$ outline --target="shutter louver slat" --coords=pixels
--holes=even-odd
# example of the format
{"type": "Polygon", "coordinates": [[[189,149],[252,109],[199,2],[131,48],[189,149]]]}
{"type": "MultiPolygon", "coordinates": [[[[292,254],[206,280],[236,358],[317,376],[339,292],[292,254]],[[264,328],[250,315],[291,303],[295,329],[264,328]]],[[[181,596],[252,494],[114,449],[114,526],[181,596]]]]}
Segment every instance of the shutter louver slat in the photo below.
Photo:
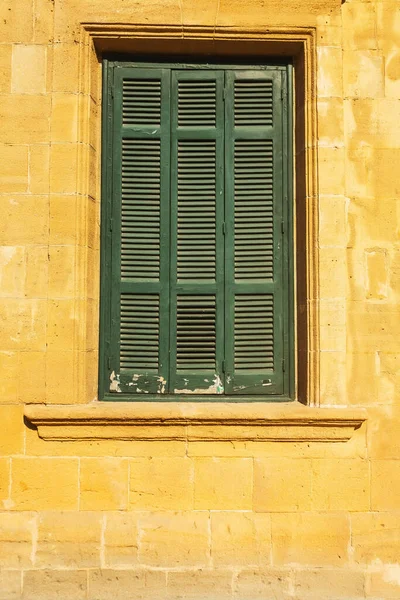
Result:
{"type": "Polygon", "coordinates": [[[216,363],[216,332],[215,328],[216,314],[215,297],[207,295],[201,296],[190,296],[177,296],[177,337],[176,352],[177,358],[176,363],[179,371],[199,369],[207,369],[215,371],[216,363]]]}
{"type": "Polygon", "coordinates": [[[120,358],[120,362],[121,368],[136,370],[146,369],[157,370],[159,362],[159,300],[158,296],[147,294],[123,294],[121,296],[121,305],[120,328],[121,333],[120,358]]]}
{"type": "Polygon", "coordinates": [[[199,82],[195,82],[188,80],[178,81],[178,126],[183,127],[192,126],[215,127],[216,123],[216,81],[203,81],[199,86],[199,82]]]}
{"type": "Polygon", "coordinates": [[[123,80],[123,125],[138,126],[142,125],[159,126],[161,122],[161,81],[158,79],[139,80],[131,79],[123,80]]]}
{"type": "Polygon", "coordinates": [[[274,302],[273,295],[236,295],[235,302],[234,329],[235,333],[234,340],[234,361],[235,371],[243,369],[252,369],[273,370],[274,366],[274,335],[273,331],[274,323],[274,302]]]}
{"type": "Polygon", "coordinates": [[[215,279],[215,201],[216,171],[215,140],[178,140],[177,209],[177,274],[178,280],[193,279],[215,279]],[[192,160],[195,155],[197,160],[192,160]]]}
{"type": "Polygon", "coordinates": [[[273,122],[273,83],[269,80],[238,80],[234,82],[234,123],[236,127],[249,126],[272,126],[273,122]]]}
{"type": "Polygon", "coordinates": [[[121,277],[133,279],[159,279],[160,239],[160,212],[161,158],[160,139],[149,140],[131,139],[122,141],[122,189],[121,212],[121,277]],[[146,173],[137,169],[143,169],[147,167],[146,173]]]}
{"type": "Polygon", "coordinates": [[[268,279],[273,278],[273,267],[274,255],[273,232],[274,209],[273,204],[273,148],[271,140],[236,140],[234,151],[234,231],[235,279],[268,279]]]}

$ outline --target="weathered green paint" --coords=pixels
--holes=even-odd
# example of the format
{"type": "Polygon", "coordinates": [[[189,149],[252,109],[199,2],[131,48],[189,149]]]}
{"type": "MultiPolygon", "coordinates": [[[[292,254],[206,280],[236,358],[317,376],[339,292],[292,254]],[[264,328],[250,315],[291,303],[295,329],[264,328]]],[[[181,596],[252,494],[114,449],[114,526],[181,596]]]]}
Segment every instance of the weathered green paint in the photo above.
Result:
{"type": "MultiPolygon", "coordinates": [[[[293,315],[291,151],[289,140],[288,99],[287,66],[153,65],[104,61],[103,174],[100,375],[99,398],[116,400],[217,401],[220,394],[228,395],[233,402],[266,399],[283,401],[293,397],[293,315]],[[247,185],[260,188],[266,177],[259,172],[268,168],[257,156],[260,143],[261,155],[266,156],[265,143],[270,143],[273,155],[273,226],[261,248],[273,248],[273,277],[264,271],[257,277],[248,277],[245,268],[258,269],[257,255],[251,248],[269,224],[267,210],[255,216],[258,198],[249,192],[249,202],[253,202],[253,213],[243,219],[247,185]],[[123,139],[125,151],[124,181],[133,176],[133,188],[141,183],[135,144],[144,144],[155,157],[160,144],[160,169],[159,269],[154,258],[158,249],[155,230],[156,214],[149,191],[144,191],[144,199],[150,198],[149,207],[130,206],[130,192],[122,197],[123,139]],[[234,341],[243,330],[243,310],[250,330],[259,326],[253,316],[263,310],[270,310],[273,304],[273,356],[260,349],[257,339],[265,339],[267,320],[261,319],[261,334],[246,334],[243,342],[234,341]],[[255,125],[247,122],[259,90],[252,87],[260,82],[272,81],[273,123],[265,122],[254,112],[255,125]],[[160,111],[156,107],[157,91],[152,90],[147,98],[141,89],[142,82],[157,79],[161,82],[160,111]],[[234,81],[248,82],[250,94],[238,92],[235,127],[234,81]],[[142,254],[137,254],[135,237],[143,231],[148,235],[148,243],[142,254]],[[157,364],[154,339],[156,306],[159,306],[159,347],[157,364]],[[235,251],[235,226],[242,236],[250,250],[235,251]],[[122,96],[123,80],[134,82],[128,85],[130,99],[125,108],[123,123],[122,96]],[[247,165],[248,144],[256,143],[256,163],[247,165]],[[240,198],[241,217],[235,221],[235,189],[240,198]],[[210,214],[215,208],[214,233],[210,234],[210,214]],[[236,159],[242,166],[235,175],[235,144],[237,144],[236,159]],[[129,160],[138,165],[139,175],[129,166],[129,160]],[[131,277],[135,268],[144,276],[131,277]],[[124,228],[121,259],[121,222],[124,228]],[[134,124],[133,112],[141,123],[134,124]],[[135,326],[141,333],[134,337],[135,326]]],[[[152,160],[147,181],[150,192],[158,172],[152,160]]]]}

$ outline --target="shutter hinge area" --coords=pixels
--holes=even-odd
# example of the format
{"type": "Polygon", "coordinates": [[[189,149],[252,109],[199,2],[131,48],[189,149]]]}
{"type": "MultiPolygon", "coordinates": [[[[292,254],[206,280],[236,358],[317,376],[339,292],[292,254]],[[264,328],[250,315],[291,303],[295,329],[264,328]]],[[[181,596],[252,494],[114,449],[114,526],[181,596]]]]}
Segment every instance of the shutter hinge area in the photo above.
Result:
{"type": "Polygon", "coordinates": [[[222,233],[225,237],[226,232],[226,228],[225,223],[224,221],[222,224],[222,233]]]}
{"type": "Polygon", "coordinates": [[[286,359],[282,359],[282,370],[284,373],[286,369],[285,360],[286,359]]]}
{"type": "Polygon", "coordinates": [[[111,369],[111,356],[108,356],[107,359],[107,368],[110,369],[111,369]]]}
{"type": "Polygon", "coordinates": [[[227,100],[226,99],[227,93],[225,85],[223,88],[223,101],[227,100]]]}
{"type": "Polygon", "coordinates": [[[113,231],[113,218],[110,218],[109,225],[109,230],[112,231],[113,231]]]}
{"type": "Polygon", "coordinates": [[[285,224],[283,220],[281,222],[281,233],[284,234],[285,230],[285,224]]]}
{"type": "Polygon", "coordinates": [[[225,373],[225,360],[222,360],[221,366],[222,372],[223,373],[225,373]]]}

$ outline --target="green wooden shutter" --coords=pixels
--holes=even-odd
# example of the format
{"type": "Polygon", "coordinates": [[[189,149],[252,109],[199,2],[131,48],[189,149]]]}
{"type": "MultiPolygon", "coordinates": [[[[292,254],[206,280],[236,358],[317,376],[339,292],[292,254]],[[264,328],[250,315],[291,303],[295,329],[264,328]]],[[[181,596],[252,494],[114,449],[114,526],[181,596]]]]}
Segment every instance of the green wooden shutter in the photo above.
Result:
{"type": "Polygon", "coordinates": [[[169,315],[168,311],[169,219],[170,98],[170,72],[166,69],[145,69],[115,68],[114,83],[114,98],[112,231],[111,332],[110,355],[110,391],[120,391],[124,393],[163,393],[166,389],[169,365],[169,315]]]}
{"type": "Polygon", "coordinates": [[[223,71],[176,70],[172,72],[171,169],[171,253],[170,292],[171,313],[170,318],[170,369],[171,393],[223,394],[222,371],[223,354],[224,276],[222,226],[223,228],[223,156],[224,150],[223,71]]]}
{"type": "Polygon", "coordinates": [[[282,394],[284,390],[283,364],[284,354],[284,304],[287,300],[283,274],[284,260],[282,227],[283,223],[283,166],[281,80],[281,73],[277,70],[265,71],[226,71],[226,131],[225,136],[226,176],[226,271],[225,275],[226,317],[227,324],[225,344],[227,377],[226,392],[230,394],[282,394]]]}

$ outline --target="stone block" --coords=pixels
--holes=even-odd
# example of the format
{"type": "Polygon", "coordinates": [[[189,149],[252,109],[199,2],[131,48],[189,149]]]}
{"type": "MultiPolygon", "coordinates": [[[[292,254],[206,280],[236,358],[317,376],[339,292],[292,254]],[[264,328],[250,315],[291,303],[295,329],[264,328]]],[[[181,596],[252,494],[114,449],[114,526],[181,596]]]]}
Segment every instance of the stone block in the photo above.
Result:
{"type": "Polygon", "coordinates": [[[0,404],[4,403],[9,404],[17,401],[19,377],[18,362],[18,352],[2,351],[0,354],[0,361],[2,368],[2,376],[0,382],[0,404]]]}
{"type": "Polygon", "coordinates": [[[195,460],[195,491],[194,495],[195,505],[195,509],[230,510],[244,510],[252,508],[253,463],[251,459],[245,458],[199,458],[195,460]]]}
{"type": "Polygon", "coordinates": [[[45,95],[11,94],[3,96],[0,106],[0,118],[2,125],[2,142],[5,144],[25,144],[48,143],[50,128],[50,95],[45,95]]]}
{"type": "Polygon", "coordinates": [[[60,144],[62,143],[52,146],[50,158],[50,189],[51,193],[62,194],[72,194],[77,192],[77,145],[71,143],[69,144],[60,144]]]}
{"type": "Polygon", "coordinates": [[[360,143],[356,140],[348,145],[345,166],[345,192],[347,197],[356,198],[373,198],[376,194],[376,172],[375,149],[371,146],[360,143]]]}
{"type": "Polygon", "coordinates": [[[3,0],[0,5],[0,39],[4,42],[28,43],[32,41],[33,33],[33,5],[31,0],[3,0]]]}
{"type": "Polygon", "coordinates": [[[139,521],[139,560],[140,564],[162,567],[202,567],[209,564],[209,516],[206,511],[184,512],[167,512],[150,513],[141,517],[139,521]]]}
{"type": "Polygon", "coordinates": [[[400,160],[400,148],[381,148],[375,150],[375,157],[376,163],[374,167],[376,197],[382,200],[397,198],[400,196],[400,171],[397,167],[400,160]]]}
{"type": "Polygon", "coordinates": [[[2,44],[0,47],[0,93],[8,94],[11,90],[11,72],[12,50],[12,44],[2,44]]]}
{"type": "MultiPolygon", "coordinates": [[[[0,192],[14,193],[17,192],[28,192],[28,149],[26,146],[10,145],[0,145],[0,192]]],[[[1,198],[2,207],[1,212],[7,209],[8,198],[1,198]]]]}
{"type": "Polygon", "coordinates": [[[379,138],[378,143],[380,148],[393,148],[398,149],[400,132],[400,104],[399,99],[387,98],[379,100],[377,109],[379,138]]]}
{"type": "Polygon", "coordinates": [[[364,587],[365,581],[365,576],[363,572],[349,570],[329,569],[314,569],[316,570],[296,571],[294,577],[294,592],[296,600],[336,600],[340,599],[363,600],[365,597],[364,587]]]}
{"type": "Polygon", "coordinates": [[[53,92],[58,92],[77,93],[79,89],[79,45],[72,43],[61,43],[57,42],[53,44],[53,59],[52,86],[53,92]]]}
{"type": "Polygon", "coordinates": [[[11,91],[15,94],[42,94],[46,93],[47,49],[45,45],[32,45],[14,44],[12,54],[12,68],[11,91]]]}
{"type": "Polygon", "coordinates": [[[352,50],[344,54],[343,67],[343,89],[345,97],[374,98],[384,97],[384,62],[383,58],[379,52],[374,50],[352,50]]]}
{"type": "Polygon", "coordinates": [[[130,461],[130,482],[129,505],[131,509],[156,510],[189,510],[193,508],[193,461],[188,458],[138,458],[130,461]]]}
{"type": "MultiPolygon", "coordinates": [[[[368,429],[368,442],[369,454],[372,459],[400,459],[400,437],[397,435],[400,427],[400,411],[398,405],[391,405],[382,406],[372,406],[368,409],[370,426],[368,429]]],[[[379,362],[378,363],[379,375],[383,364],[389,363],[389,367],[383,366],[388,370],[387,373],[392,381],[395,375],[395,382],[396,384],[398,375],[393,373],[393,368],[392,363],[398,361],[398,354],[390,355],[394,357],[392,361],[388,361],[387,355],[379,353],[377,357],[379,362]]]]}
{"type": "Polygon", "coordinates": [[[279,600],[290,600],[294,597],[291,593],[292,589],[292,584],[290,572],[282,570],[269,568],[267,569],[251,569],[245,568],[236,575],[233,588],[234,592],[233,596],[234,600],[274,600],[279,598],[279,600]]]}
{"type": "Polygon", "coordinates": [[[49,256],[49,271],[48,298],[69,298],[74,297],[75,291],[75,275],[76,269],[75,254],[75,250],[74,246],[49,246],[48,250],[49,256]]]}
{"type": "Polygon", "coordinates": [[[115,458],[104,458],[100,459],[94,458],[82,458],[80,462],[80,510],[122,510],[126,509],[128,500],[128,461],[115,458]]]}
{"type": "Polygon", "coordinates": [[[312,509],[317,510],[325,510],[361,511],[370,509],[370,495],[369,464],[367,460],[351,459],[312,459],[312,509]]]}
{"type": "Polygon", "coordinates": [[[26,298],[47,298],[48,294],[49,251],[49,247],[46,245],[33,245],[31,246],[26,246],[25,253],[25,258],[26,264],[24,282],[24,294],[26,298]]]}
{"type": "Polygon", "coordinates": [[[50,198],[50,226],[49,237],[50,243],[55,245],[60,244],[66,245],[75,243],[77,237],[76,226],[76,214],[77,212],[76,207],[77,201],[75,196],[51,195],[50,198]]]}
{"type": "Polygon", "coordinates": [[[39,520],[36,559],[36,565],[41,568],[77,568],[100,567],[101,514],[88,512],[77,512],[72,510],[67,512],[57,511],[40,513],[39,520]]]}
{"type": "Polygon", "coordinates": [[[228,571],[218,570],[207,570],[203,570],[176,572],[168,572],[167,593],[166,598],[173,600],[202,600],[210,598],[217,598],[223,600],[227,600],[232,598],[232,573],[228,571]]]}
{"type": "Polygon", "coordinates": [[[327,566],[332,567],[341,567],[347,564],[348,558],[348,550],[350,539],[349,517],[343,513],[313,513],[276,513],[271,515],[272,525],[272,559],[275,566],[289,565],[291,563],[319,567],[327,566]]]}
{"type": "Polygon", "coordinates": [[[79,41],[80,30],[79,22],[110,22],[110,12],[117,14],[119,23],[129,23],[134,24],[147,23],[153,25],[178,24],[182,26],[182,13],[178,0],[148,0],[144,3],[127,4],[122,0],[113,1],[105,0],[99,5],[98,0],[70,0],[66,3],[56,4],[54,23],[54,36],[56,41],[69,42],[79,41]]]}
{"type": "Polygon", "coordinates": [[[354,2],[345,4],[342,6],[343,26],[343,39],[345,48],[349,51],[365,49],[366,50],[374,50],[378,48],[376,12],[375,2],[354,2]]]}
{"type": "Polygon", "coordinates": [[[87,596],[87,574],[84,570],[79,571],[51,570],[35,570],[24,573],[23,590],[22,600],[53,600],[56,598],[64,598],[70,600],[86,600],[87,596]]]}
{"type": "Polygon", "coordinates": [[[7,501],[9,497],[10,477],[10,458],[0,458],[0,505],[5,506],[7,505],[7,501]]]}
{"type": "Polygon", "coordinates": [[[319,366],[320,370],[320,393],[321,405],[345,405],[349,402],[347,394],[346,384],[347,376],[347,357],[345,352],[328,352],[321,353],[319,366]]]}
{"type": "Polygon", "coordinates": [[[387,298],[388,294],[388,258],[386,250],[379,248],[365,250],[366,274],[366,298],[372,300],[382,300],[387,298]]]}
{"type": "Polygon", "coordinates": [[[11,571],[0,570],[0,584],[1,596],[2,600],[20,600],[21,592],[22,572],[18,571],[11,571]]]}
{"type": "Polygon", "coordinates": [[[400,554],[400,512],[391,512],[369,513],[355,513],[351,515],[352,544],[354,561],[358,564],[365,565],[375,565],[379,563],[394,564],[397,562],[400,554]]]}
{"type": "Polygon", "coordinates": [[[109,600],[111,597],[114,600],[144,600],[165,600],[166,594],[166,573],[162,571],[154,571],[142,569],[138,570],[93,570],[89,571],[89,587],[88,600],[109,600]]]}
{"type": "Polygon", "coordinates": [[[14,299],[6,298],[2,300],[0,308],[0,350],[22,350],[39,351],[45,349],[46,337],[46,301],[42,300],[14,299]]]}
{"type": "Polygon", "coordinates": [[[312,489],[311,484],[311,461],[305,458],[298,459],[284,458],[257,458],[254,462],[254,510],[258,512],[274,512],[301,511],[310,510],[312,489]]]}
{"type": "Polygon", "coordinates": [[[23,407],[15,405],[0,405],[0,420],[2,432],[0,438],[0,455],[5,456],[13,454],[23,454],[24,436],[23,407]]]}
{"type": "MultiPolygon", "coordinates": [[[[48,214],[49,210],[48,203],[48,197],[32,195],[28,196],[22,195],[12,195],[9,197],[0,197],[0,240],[2,245],[47,244],[49,223],[48,214]]],[[[8,160],[12,161],[15,155],[14,153],[6,154],[8,156],[3,155],[3,160],[8,160]]],[[[0,160],[2,155],[1,147],[0,149],[0,160]]]]}
{"type": "Polygon", "coordinates": [[[319,98],[332,97],[342,98],[343,94],[343,80],[342,71],[343,67],[342,58],[342,50],[340,47],[322,46],[317,49],[318,73],[318,80],[317,85],[319,98]]]}
{"type": "Polygon", "coordinates": [[[12,479],[11,498],[14,508],[20,510],[75,510],[78,505],[78,459],[36,458],[30,458],[12,458],[12,479]]]}
{"type": "Polygon", "coordinates": [[[345,189],[345,152],[343,147],[328,147],[320,146],[318,150],[319,182],[319,190],[321,195],[334,195],[343,196],[345,189]]]}
{"type": "Polygon", "coordinates": [[[37,529],[36,516],[32,513],[25,512],[21,513],[1,512],[0,515],[0,572],[6,568],[17,569],[28,568],[32,566],[34,558],[33,540],[36,535],[37,529]]]}
{"type": "Polygon", "coordinates": [[[31,145],[29,151],[29,191],[33,194],[47,194],[49,191],[50,156],[50,145],[31,145]]]}
{"type": "Polygon", "coordinates": [[[372,303],[362,302],[349,302],[347,320],[352,339],[350,342],[359,348],[363,348],[363,352],[372,353],[385,350],[388,353],[394,353],[400,351],[400,322],[394,306],[376,302],[372,303]]]}
{"type": "Polygon", "coordinates": [[[335,13],[323,14],[317,15],[316,22],[317,20],[317,41],[319,46],[341,46],[343,37],[342,30],[342,22],[335,13]]]}
{"type": "Polygon", "coordinates": [[[53,41],[53,27],[54,5],[53,0],[35,0],[33,20],[33,36],[35,43],[47,44],[53,41]]]}
{"type": "Polygon", "coordinates": [[[211,512],[211,558],[214,566],[244,566],[256,565],[264,566],[269,563],[271,550],[271,529],[270,516],[268,515],[245,512],[227,511],[229,512],[211,512]]]}
{"type": "Polygon", "coordinates": [[[78,358],[76,354],[71,350],[64,351],[60,350],[48,350],[45,357],[46,365],[46,402],[50,404],[70,404],[74,395],[75,370],[78,358]]]}
{"type": "Polygon", "coordinates": [[[322,196],[319,197],[319,238],[321,247],[345,247],[347,243],[348,232],[347,229],[347,219],[348,199],[343,196],[322,196]]]}
{"type": "Polygon", "coordinates": [[[57,300],[49,300],[48,305],[47,334],[47,342],[49,350],[56,351],[62,351],[73,350],[74,346],[75,314],[75,305],[73,299],[59,299],[57,300]]]}
{"type": "Polygon", "coordinates": [[[319,253],[320,267],[320,298],[323,300],[340,300],[346,298],[347,284],[347,272],[344,260],[345,256],[343,249],[339,248],[321,248],[319,253]]]}
{"type": "Polygon", "coordinates": [[[382,565],[380,571],[367,574],[366,597],[369,600],[397,600],[400,596],[400,582],[398,570],[398,563],[394,564],[382,565]]]}
{"type": "Polygon", "coordinates": [[[105,517],[104,544],[104,562],[107,567],[131,567],[138,563],[138,520],[140,515],[135,512],[108,512],[105,517]]]}
{"type": "Polygon", "coordinates": [[[371,463],[371,509],[381,511],[396,510],[400,510],[400,460],[373,460],[371,463]]]}
{"type": "Polygon", "coordinates": [[[51,123],[51,138],[53,142],[76,142],[78,133],[78,94],[73,94],[58,93],[53,95],[51,123]]]}
{"type": "Polygon", "coordinates": [[[25,250],[23,246],[2,246],[0,249],[0,262],[1,282],[0,297],[24,297],[24,285],[26,265],[25,264],[25,250]]]}
{"type": "MultiPolygon", "coordinates": [[[[20,352],[18,363],[18,400],[22,403],[44,403],[46,396],[46,352],[20,352]]],[[[21,429],[24,428],[22,414],[21,415],[20,421],[21,425],[21,429]]]]}
{"type": "Polygon", "coordinates": [[[321,146],[336,147],[343,146],[344,142],[344,136],[343,99],[338,97],[323,97],[318,100],[318,145],[321,146]]]}

